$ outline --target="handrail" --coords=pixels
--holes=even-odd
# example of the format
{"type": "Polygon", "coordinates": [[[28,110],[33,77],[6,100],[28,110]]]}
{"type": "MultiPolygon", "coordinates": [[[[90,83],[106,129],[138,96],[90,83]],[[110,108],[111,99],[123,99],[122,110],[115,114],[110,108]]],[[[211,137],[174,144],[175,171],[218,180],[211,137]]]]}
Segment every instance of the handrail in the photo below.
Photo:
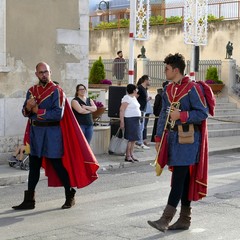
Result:
{"type": "MultiPolygon", "coordinates": [[[[228,14],[224,18],[224,20],[233,20],[240,19],[240,0],[233,0],[233,1],[214,3],[210,3],[208,4],[209,8],[209,13],[217,18],[221,18],[224,12],[224,13],[228,14]],[[228,12],[225,12],[227,8],[228,12]]],[[[110,27],[113,28],[121,29],[120,20],[125,19],[129,19],[129,12],[126,11],[122,9],[117,10],[115,9],[108,12],[106,12],[100,16],[95,14],[90,15],[90,30],[94,30],[94,24],[92,23],[98,24],[101,22],[108,22],[104,20],[106,19],[110,19],[110,23],[116,23],[116,26],[110,27]],[[96,19],[96,21],[93,20],[96,19]]],[[[164,24],[169,24],[167,21],[169,14],[168,12],[172,11],[172,12],[177,12],[177,14],[173,14],[171,15],[173,16],[180,17],[184,20],[184,14],[183,7],[182,5],[176,6],[164,6],[161,5],[157,6],[153,6],[151,10],[151,15],[154,16],[162,16],[163,20],[161,24],[166,25],[164,24]]]]}

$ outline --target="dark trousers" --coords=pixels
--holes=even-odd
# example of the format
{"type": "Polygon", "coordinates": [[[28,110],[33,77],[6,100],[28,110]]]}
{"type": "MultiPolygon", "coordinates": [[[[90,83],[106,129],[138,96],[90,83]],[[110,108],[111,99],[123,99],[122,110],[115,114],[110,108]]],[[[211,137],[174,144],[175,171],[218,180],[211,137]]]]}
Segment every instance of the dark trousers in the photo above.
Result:
{"type": "Polygon", "coordinates": [[[147,138],[147,127],[149,119],[150,114],[145,114],[144,128],[143,133],[143,140],[146,140],[147,138]]]}
{"type": "Polygon", "coordinates": [[[171,189],[168,200],[168,204],[176,208],[180,200],[181,200],[181,205],[190,207],[191,201],[188,200],[189,185],[190,179],[189,166],[174,166],[172,176],[172,184],[171,189]]]}
{"type": "MultiPolygon", "coordinates": [[[[28,186],[28,190],[33,191],[34,191],[39,180],[40,176],[40,171],[42,163],[42,158],[40,158],[36,156],[29,155],[29,167],[28,186]]],[[[66,192],[70,191],[70,182],[68,173],[62,163],[62,159],[60,158],[47,158],[47,161],[50,161],[53,167],[62,183],[64,187],[66,192]]]]}

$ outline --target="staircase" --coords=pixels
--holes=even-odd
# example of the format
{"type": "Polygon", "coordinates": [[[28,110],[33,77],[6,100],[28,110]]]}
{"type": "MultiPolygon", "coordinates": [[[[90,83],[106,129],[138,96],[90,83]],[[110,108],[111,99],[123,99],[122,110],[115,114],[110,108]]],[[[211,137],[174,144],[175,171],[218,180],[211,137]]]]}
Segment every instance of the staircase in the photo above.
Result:
{"type": "Polygon", "coordinates": [[[215,116],[213,117],[209,116],[208,121],[208,129],[209,137],[217,137],[236,136],[240,135],[240,109],[238,109],[236,104],[228,101],[228,98],[223,98],[219,97],[221,98],[216,98],[217,102],[215,112],[215,116]]]}
{"type": "MultiPolygon", "coordinates": [[[[218,97],[220,98],[216,98],[217,102],[215,110],[215,115],[214,117],[210,116],[209,117],[207,121],[208,123],[208,134],[209,138],[216,137],[239,136],[240,139],[240,110],[238,107],[237,109],[237,104],[229,102],[228,98],[224,98],[218,97]]],[[[152,131],[154,120],[153,118],[150,118],[149,121],[147,128],[147,133],[149,141],[151,139],[152,131]]],[[[155,115],[151,115],[151,117],[153,116],[155,115]]]]}

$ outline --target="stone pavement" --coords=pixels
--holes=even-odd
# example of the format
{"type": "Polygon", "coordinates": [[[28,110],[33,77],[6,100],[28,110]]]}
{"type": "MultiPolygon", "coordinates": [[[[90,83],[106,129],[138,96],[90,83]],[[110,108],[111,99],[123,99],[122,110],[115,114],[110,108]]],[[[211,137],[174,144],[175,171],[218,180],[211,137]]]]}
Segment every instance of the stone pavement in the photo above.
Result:
{"type": "MultiPolygon", "coordinates": [[[[139,163],[132,163],[124,162],[124,156],[118,156],[106,154],[96,155],[98,161],[100,166],[99,173],[113,169],[115,169],[133,166],[133,168],[135,164],[149,164],[154,162],[156,156],[156,152],[154,147],[154,143],[150,143],[150,149],[148,150],[139,149],[135,148],[135,158],[139,159],[139,163]]],[[[211,155],[234,151],[240,151],[240,136],[232,136],[228,137],[223,137],[209,138],[209,155],[211,155]]],[[[6,161],[6,164],[0,165],[0,186],[4,186],[9,185],[21,183],[27,181],[28,171],[14,168],[10,167],[6,161]]],[[[45,178],[44,172],[42,169],[41,175],[41,179],[45,178]]]]}

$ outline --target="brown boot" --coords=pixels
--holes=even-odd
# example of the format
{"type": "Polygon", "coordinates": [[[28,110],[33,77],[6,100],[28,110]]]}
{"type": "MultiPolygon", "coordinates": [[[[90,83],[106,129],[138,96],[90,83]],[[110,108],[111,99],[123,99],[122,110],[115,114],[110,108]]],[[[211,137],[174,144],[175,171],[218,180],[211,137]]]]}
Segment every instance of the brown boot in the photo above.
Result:
{"type": "Polygon", "coordinates": [[[171,205],[167,205],[163,212],[163,213],[160,219],[156,221],[148,221],[148,224],[154,228],[158,229],[160,231],[165,232],[168,228],[169,224],[174,216],[176,212],[176,208],[172,207],[171,205]]]}
{"type": "Polygon", "coordinates": [[[191,222],[191,207],[185,206],[181,206],[180,216],[176,222],[167,229],[172,230],[188,230],[190,226],[191,222]]]}
{"type": "Polygon", "coordinates": [[[13,206],[12,208],[16,210],[21,210],[34,209],[35,207],[35,191],[25,191],[24,194],[24,200],[21,204],[17,206],[13,206]]]}
{"type": "Polygon", "coordinates": [[[62,205],[62,209],[66,209],[70,208],[75,205],[75,198],[74,198],[76,191],[75,189],[71,188],[72,189],[68,192],[65,192],[66,198],[66,200],[63,206],[62,205]]]}

